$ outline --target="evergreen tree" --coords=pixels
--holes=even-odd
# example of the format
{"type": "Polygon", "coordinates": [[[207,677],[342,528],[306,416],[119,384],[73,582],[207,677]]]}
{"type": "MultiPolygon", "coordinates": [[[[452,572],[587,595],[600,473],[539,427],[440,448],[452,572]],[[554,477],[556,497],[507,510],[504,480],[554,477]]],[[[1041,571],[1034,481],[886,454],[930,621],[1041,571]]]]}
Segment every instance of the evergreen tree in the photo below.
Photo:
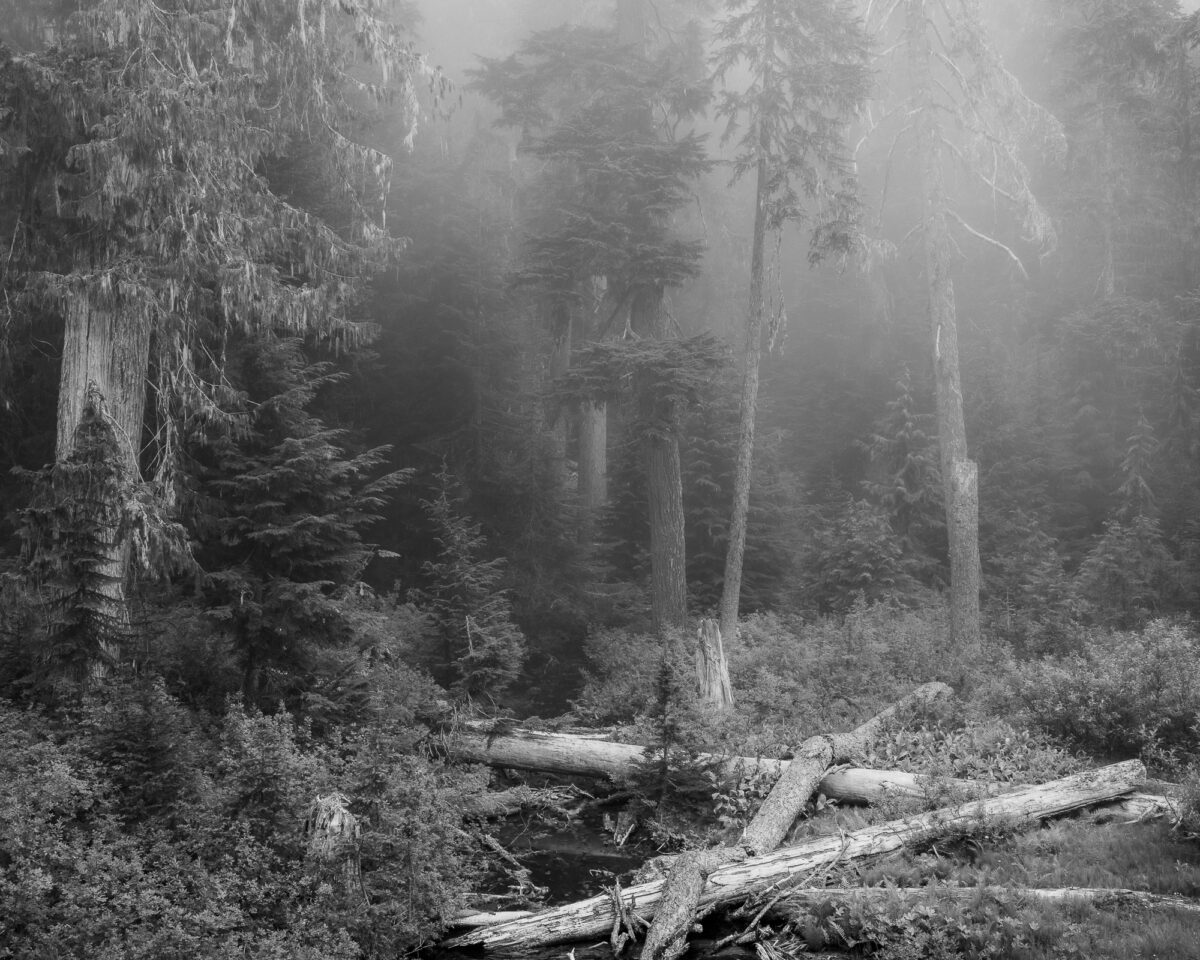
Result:
{"type": "Polygon", "coordinates": [[[503,560],[480,557],[487,544],[478,525],[465,516],[452,494],[454,479],[444,467],[437,477],[437,496],[422,502],[434,529],[439,551],[437,558],[424,564],[431,584],[424,592],[429,602],[439,646],[438,667],[452,678],[457,691],[469,697],[500,695],[519,676],[526,654],[525,639],[513,620],[510,599],[501,586],[503,560]]]}
{"type": "MultiPolygon", "coordinates": [[[[617,31],[566,28],[532,36],[512,59],[485,62],[478,83],[503,107],[505,123],[522,128],[525,149],[557,171],[550,214],[536,221],[521,279],[538,284],[550,300],[559,348],[566,338],[572,304],[580,301],[581,288],[601,276],[607,287],[608,306],[585,336],[597,338],[618,330],[636,355],[643,349],[635,341],[666,338],[670,334],[665,302],[666,291],[695,273],[700,245],[677,237],[668,218],[690,200],[688,183],[706,167],[698,136],[676,132],[676,124],[703,104],[704,84],[691,82],[676,56],[650,57],[643,10],[638,2],[619,3],[617,31]]],[[[646,463],[651,539],[651,603],[657,625],[681,624],[686,615],[685,545],[681,471],[677,434],[681,410],[645,406],[672,400],[652,387],[640,396],[639,421],[658,426],[639,435],[646,463]]],[[[599,418],[598,392],[577,393],[572,399],[590,416],[599,418]]],[[[593,459],[585,485],[595,488],[593,459]]],[[[584,452],[598,453],[594,435],[584,452]]]]}
{"type": "Polygon", "coordinates": [[[406,478],[399,471],[378,476],[387,450],[379,447],[351,456],[345,454],[346,432],[328,428],[309,411],[317,392],[337,379],[327,366],[307,364],[298,341],[262,339],[242,344],[230,373],[247,386],[248,411],[225,428],[195,425],[190,438],[199,481],[196,521],[196,556],[206,572],[204,590],[209,615],[226,629],[242,670],[244,698],[248,706],[268,706],[284,698],[294,703],[309,685],[315,653],[323,646],[348,644],[354,639],[351,620],[342,593],[356,584],[376,548],[362,539],[365,528],[376,520],[391,490],[406,478]]]}
{"type": "Polygon", "coordinates": [[[765,246],[768,234],[777,235],[787,221],[813,220],[811,255],[814,260],[834,250],[846,254],[853,241],[856,200],[845,136],[850,115],[866,96],[865,41],[848,2],[824,0],[801,4],[769,0],[727,0],[727,18],[718,26],[717,76],[723,80],[733,70],[749,72],[746,90],[724,89],[717,112],[728,120],[726,139],[733,138],[740,122],[745,127],[734,162],[734,180],[753,169],[756,179],[756,201],[750,269],[750,302],[747,316],[740,431],[720,619],[721,633],[731,637],[736,630],[741,591],[764,325],[768,325],[773,343],[785,316],[781,302],[768,318],[769,293],[765,286],[765,246]]]}
{"type": "MultiPolygon", "coordinates": [[[[375,0],[303,0],[294,4],[228,4],[221,0],[103,0],[81,6],[51,31],[55,43],[18,58],[0,45],[0,203],[23,211],[0,255],[4,308],[18,326],[43,313],[55,317],[63,330],[55,460],[68,461],[83,418],[102,415],[111,425],[124,476],[134,483],[149,475],[148,498],[168,499],[181,408],[219,410],[218,388],[200,376],[194,359],[234,331],[273,326],[351,344],[363,337],[352,308],[363,279],[395,252],[381,221],[389,158],[349,140],[351,101],[363,97],[385,100],[398,96],[415,124],[413,79],[425,69],[375,0]],[[282,194],[283,159],[301,156],[320,176],[326,207],[340,211],[332,224],[282,194]],[[348,61],[356,48],[379,66],[378,83],[355,75],[348,61]],[[155,428],[145,444],[143,431],[150,382],[156,399],[155,428]]],[[[131,559],[119,510],[107,502],[93,520],[108,525],[101,536],[106,617],[128,619],[123,587],[131,559]]]]}
{"type": "Polygon", "coordinates": [[[884,511],[907,554],[929,578],[931,566],[940,565],[944,556],[944,506],[932,415],[919,413],[913,393],[909,368],[905,367],[896,385],[897,396],[887,404],[887,412],[865,445],[875,470],[865,483],[866,492],[884,511]]]}

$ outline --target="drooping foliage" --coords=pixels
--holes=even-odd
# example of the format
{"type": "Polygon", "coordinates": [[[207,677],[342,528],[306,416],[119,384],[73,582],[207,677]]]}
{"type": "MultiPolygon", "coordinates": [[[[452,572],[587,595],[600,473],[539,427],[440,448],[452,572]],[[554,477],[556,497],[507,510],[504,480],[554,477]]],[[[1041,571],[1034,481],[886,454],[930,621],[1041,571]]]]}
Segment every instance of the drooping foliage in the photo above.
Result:
{"type": "MultiPolygon", "coordinates": [[[[364,336],[354,308],[364,281],[399,249],[383,228],[389,158],[350,139],[355,106],[375,101],[401,101],[415,125],[414,82],[426,68],[376,2],[227,5],[216,0],[180,0],[162,5],[141,0],[100,0],[42,29],[53,42],[27,52],[0,46],[0,187],[6,237],[2,266],[5,342],[33,335],[31,323],[49,323],[61,345],[56,459],[69,457],[81,419],[99,395],[128,483],[148,482],[141,497],[170,504],[178,476],[181,416],[220,416],[223,404],[220,364],[195,363],[207,353],[219,358],[233,332],[270,329],[352,345],[364,336]],[[351,62],[356,49],[375,62],[374,77],[351,62]],[[301,169],[320,183],[315,193],[301,189],[301,169]]],[[[129,618],[121,588],[130,575],[129,522],[112,500],[82,522],[103,525],[105,576],[117,586],[105,595],[106,617],[118,623],[129,618]]]]}

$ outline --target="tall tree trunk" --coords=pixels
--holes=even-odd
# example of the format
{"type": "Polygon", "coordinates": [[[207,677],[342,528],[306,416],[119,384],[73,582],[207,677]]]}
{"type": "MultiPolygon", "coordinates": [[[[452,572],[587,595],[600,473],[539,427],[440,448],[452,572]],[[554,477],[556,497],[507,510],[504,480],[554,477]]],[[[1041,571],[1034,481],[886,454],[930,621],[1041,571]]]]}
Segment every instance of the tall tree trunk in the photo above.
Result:
{"type": "MultiPolygon", "coordinates": [[[[686,620],[686,555],[681,462],[677,429],[679,411],[672,409],[642,410],[643,418],[652,423],[670,426],[649,430],[642,441],[649,507],[652,619],[656,633],[673,626],[683,626],[686,620]]],[[[663,287],[657,285],[634,292],[631,325],[638,334],[662,340],[667,332],[663,287]]]]}
{"type": "MultiPolygon", "coordinates": [[[[570,305],[556,296],[549,305],[550,312],[552,343],[547,379],[553,381],[569,372],[572,346],[572,319],[570,305]]],[[[558,408],[554,411],[553,420],[548,424],[553,473],[560,490],[567,479],[567,451],[569,418],[565,410],[558,408]]]]}
{"type": "Polygon", "coordinates": [[[682,627],[686,620],[685,532],[679,443],[677,437],[652,435],[644,439],[649,504],[652,608],[652,618],[655,631],[660,633],[667,627],[682,627]]]}
{"type": "Polygon", "coordinates": [[[597,513],[607,500],[607,408],[605,403],[586,401],[581,404],[579,415],[579,455],[578,459],[579,497],[582,515],[579,531],[579,541],[586,544],[593,542],[597,513]]]}
{"type": "Polygon", "coordinates": [[[977,650],[980,644],[978,515],[977,506],[977,468],[968,458],[960,375],[954,288],[950,273],[954,253],[948,225],[948,201],[944,187],[942,136],[933,95],[934,85],[930,66],[933,56],[928,30],[925,0],[907,0],[907,32],[911,86],[919,107],[915,122],[922,202],[922,222],[924,259],[933,350],[939,444],[949,542],[951,606],[951,644],[963,651],[977,650]]]}
{"type": "Polygon", "coordinates": [[[1115,173],[1113,135],[1107,104],[1101,108],[1102,165],[1103,203],[1101,226],[1102,242],[1102,271],[1096,291],[1104,298],[1111,299],[1117,294],[1115,235],[1117,218],[1114,181],[1115,173]]]}
{"type": "Polygon", "coordinates": [[[103,675],[107,662],[116,658],[118,638],[129,630],[130,618],[126,594],[131,552],[122,535],[119,490],[125,483],[137,478],[150,340],[149,324],[134,311],[125,313],[114,307],[97,308],[82,294],[67,302],[57,419],[55,496],[59,498],[77,533],[62,540],[84,555],[61,558],[65,566],[79,571],[88,583],[78,601],[86,610],[83,641],[92,652],[84,670],[94,676],[103,675]],[[86,528],[82,541],[77,534],[86,528]],[[77,489],[82,481],[87,489],[77,489]]]}
{"type": "MultiPolygon", "coordinates": [[[[661,634],[665,628],[684,625],[686,618],[685,530],[682,487],[682,474],[677,426],[679,411],[675,409],[642,410],[643,416],[651,423],[669,426],[650,430],[642,441],[648,490],[650,535],[652,619],[655,631],[661,634]]],[[[630,305],[630,326],[636,334],[662,341],[668,336],[663,284],[655,283],[633,289],[630,305]]],[[[617,0],[618,39],[645,57],[647,45],[647,0],[617,0]]],[[[653,126],[652,105],[647,102],[630,121],[632,127],[653,126]]]]}
{"type": "MultiPolygon", "coordinates": [[[[587,544],[593,543],[598,512],[607,501],[607,404],[602,400],[582,402],[578,414],[578,439],[579,445],[578,466],[581,515],[578,537],[580,543],[587,544]]],[[[601,336],[608,315],[614,308],[609,285],[600,278],[589,278],[584,284],[585,320],[586,329],[582,331],[583,338],[596,339],[601,336]]]]}
{"type": "Polygon", "coordinates": [[[737,634],[751,480],[762,347],[762,332],[765,309],[764,268],[764,251],[768,189],[768,172],[766,158],[761,156],[757,163],[756,207],[752,245],[749,309],[747,319],[743,382],[740,412],[740,426],[728,544],[720,607],[719,623],[721,636],[733,639],[737,634]]]}

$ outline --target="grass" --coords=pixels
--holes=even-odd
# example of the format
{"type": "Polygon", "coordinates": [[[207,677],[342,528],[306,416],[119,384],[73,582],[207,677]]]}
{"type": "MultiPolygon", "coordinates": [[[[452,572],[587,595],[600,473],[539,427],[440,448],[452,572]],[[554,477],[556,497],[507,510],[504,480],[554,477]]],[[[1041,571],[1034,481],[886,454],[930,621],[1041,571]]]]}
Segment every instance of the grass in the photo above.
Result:
{"type": "MultiPolygon", "coordinates": [[[[1164,907],[1097,908],[1080,901],[1058,905],[1025,902],[1016,891],[1022,888],[1113,887],[1200,899],[1200,846],[1161,823],[1096,825],[1065,819],[1025,833],[1014,833],[999,824],[965,840],[907,852],[904,857],[866,869],[850,869],[830,882],[838,886],[930,886],[927,899],[832,905],[789,930],[810,949],[833,946],[880,960],[991,958],[995,960],[1133,960],[1200,960],[1200,916],[1164,907]],[[945,886],[990,888],[969,901],[955,901],[938,894],[945,886]]],[[[823,818],[852,826],[845,811],[823,818]]]]}

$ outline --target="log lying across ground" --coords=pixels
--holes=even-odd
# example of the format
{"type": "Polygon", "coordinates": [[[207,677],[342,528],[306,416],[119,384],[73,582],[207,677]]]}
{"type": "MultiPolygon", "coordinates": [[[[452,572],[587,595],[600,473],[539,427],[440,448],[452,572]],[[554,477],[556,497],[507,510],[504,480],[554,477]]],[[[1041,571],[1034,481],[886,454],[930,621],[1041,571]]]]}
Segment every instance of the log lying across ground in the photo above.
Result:
{"type": "MultiPolygon", "coordinates": [[[[449,742],[450,753],[460,759],[502,767],[577,776],[617,778],[630,774],[644,757],[644,746],[606,741],[595,735],[583,735],[516,730],[493,738],[474,729],[455,735],[449,742]]],[[[825,772],[815,791],[841,803],[874,804],[889,798],[926,798],[931,785],[959,790],[967,797],[992,796],[1014,789],[1013,784],[950,778],[936,778],[904,771],[841,767],[825,772]]],[[[1097,808],[1088,817],[1098,822],[1127,822],[1163,818],[1178,821],[1180,814],[1179,785],[1150,780],[1138,785],[1139,791],[1097,808]]],[[[710,759],[731,775],[743,773],[780,776],[793,761],[768,758],[701,756],[700,760],[710,759]]],[[[506,804],[517,796],[506,791],[494,804],[486,800],[472,801],[471,814],[500,817],[517,809],[516,804],[506,810],[506,804]]]]}
{"type": "MultiPolygon", "coordinates": [[[[1127,761],[999,796],[949,807],[911,818],[886,822],[843,835],[814,838],[769,854],[722,865],[710,874],[699,903],[701,909],[729,904],[770,889],[780,888],[836,863],[891,854],[910,843],[950,833],[970,830],[990,818],[1001,818],[1013,825],[1026,824],[1110,800],[1132,791],[1145,776],[1144,766],[1138,761],[1127,761]]],[[[487,948],[522,948],[608,936],[615,922],[614,895],[606,893],[580,902],[546,910],[525,918],[485,926],[448,941],[450,947],[481,945],[487,948]]],[[[626,909],[646,920],[653,916],[663,894],[664,881],[651,881],[622,890],[619,895],[626,909]]]]}
{"type": "Polygon", "coordinates": [[[674,960],[687,951],[687,940],[707,878],[724,863],[739,857],[767,854],[777,847],[818,789],[822,779],[834,764],[846,760],[865,749],[887,721],[901,711],[953,696],[951,689],[943,683],[929,683],[919,687],[848,734],[827,735],[809,738],[797,749],[795,757],[783,772],[743,833],[738,846],[686,853],[677,859],[665,884],[660,908],[645,938],[641,960],[674,960]]]}
{"type": "MultiPolygon", "coordinates": [[[[566,734],[516,730],[493,737],[481,732],[467,730],[453,735],[448,742],[449,753],[456,758],[500,767],[566,775],[618,779],[629,776],[645,758],[645,747],[566,734]]],[[[874,803],[887,796],[921,797],[925,795],[930,778],[901,771],[885,771],[848,767],[828,772],[819,782],[818,791],[831,799],[846,803],[874,803]]],[[[699,762],[711,762],[729,775],[757,774],[778,778],[793,762],[770,758],[732,757],[700,754],[699,762]]],[[[939,779],[938,782],[973,794],[978,791],[997,792],[1005,786],[957,779],[939,779]]]]}
{"type": "Polygon", "coordinates": [[[821,888],[798,889],[790,892],[767,911],[767,916],[801,920],[806,919],[813,909],[831,901],[871,901],[947,900],[970,902],[986,896],[997,899],[1048,903],[1085,902],[1098,908],[1113,908],[1133,906],[1173,908],[1192,913],[1200,913],[1200,903],[1180,896],[1164,895],[1123,888],[1058,888],[956,887],[937,886],[900,888],[891,887],[821,888]]]}
{"type": "Polygon", "coordinates": [[[850,733],[808,738],[797,750],[795,758],[781,776],[742,836],[740,844],[751,856],[769,852],[778,846],[811,797],[817,792],[821,781],[830,767],[863,751],[888,721],[899,711],[952,696],[951,688],[941,683],[929,683],[921,686],[850,733]]]}

